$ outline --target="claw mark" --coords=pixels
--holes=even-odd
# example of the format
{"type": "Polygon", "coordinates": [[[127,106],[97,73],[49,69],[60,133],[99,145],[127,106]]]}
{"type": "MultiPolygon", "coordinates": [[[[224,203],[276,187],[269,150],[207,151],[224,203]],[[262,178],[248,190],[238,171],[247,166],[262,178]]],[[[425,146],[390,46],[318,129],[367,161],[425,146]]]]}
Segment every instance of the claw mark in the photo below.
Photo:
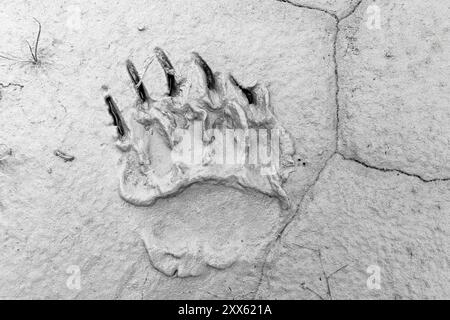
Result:
{"type": "Polygon", "coordinates": [[[230,76],[230,78],[234,85],[235,85],[243,92],[247,99],[249,104],[253,104],[254,103],[254,99],[253,94],[251,90],[251,89],[246,88],[240,85],[237,81],[233,76],[230,76]]]}
{"type": "Polygon", "coordinates": [[[169,96],[173,96],[176,95],[177,91],[177,83],[175,77],[175,71],[173,67],[173,66],[165,53],[161,48],[157,47],[154,50],[155,56],[156,56],[164,71],[166,76],[168,88],[169,90],[169,96]]]}
{"type": "Polygon", "coordinates": [[[126,61],[127,70],[135,86],[137,92],[142,102],[143,102],[147,101],[149,96],[148,95],[147,91],[141,80],[139,75],[133,63],[129,60],[126,61]]]}
{"type": "Polygon", "coordinates": [[[105,101],[108,106],[108,111],[111,116],[113,119],[113,125],[117,127],[117,131],[120,136],[120,137],[124,137],[128,129],[116,104],[110,95],[105,96],[105,101]]]}
{"type": "Polygon", "coordinates": [[[193,52],[194,59],[195,63],[201,67],[205,74],[207,87],[211,90],[214,90],[216,86],[214,75],[212,71],[208,65],[204,60],[197,52],[193,52]]]}

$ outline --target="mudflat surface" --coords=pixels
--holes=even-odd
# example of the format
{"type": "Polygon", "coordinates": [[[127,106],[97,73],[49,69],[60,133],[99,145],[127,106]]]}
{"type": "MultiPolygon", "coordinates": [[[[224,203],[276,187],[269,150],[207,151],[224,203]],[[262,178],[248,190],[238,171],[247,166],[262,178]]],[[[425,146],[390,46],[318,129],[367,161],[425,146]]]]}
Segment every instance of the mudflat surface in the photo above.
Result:
{"type": "MultiPolygon", "coordinates": [[[[0,12],[0,54],[14,55],[19,62],[0,58],[0,144],[4,145],[0,151],[0,298],[55,298],[154,299],[175,298],[376,299],[449,298],[450,186],[449,147],[450,140],[449,77],[450,42],[449,5],[447,1],[394,0],[245,1],[78,1],[22,1],[4,3],[0,12]],[[112,93],[120,108],[128,107],[137,98],[124,65],[128,58],[142,71],[155,46],[163,47],[176,67],[193,51],[200,53],[214,71],[231,72],[241,83],[249,86],[259,81],[268,87],[274,112],[295,141],[295,170],[284,185],[293,206],[283,211],[277,200],[252,191],[242,191],[211,184],[195,184],[172,198],[161,199],[149,207],[135,207],[118,196],[119,152],[114,144],[116,131],[103,98],[112,93]],[[26,40],[33,46],[38,27],[35,18],[43,25],[38,51],[39,65],[34,65],[26,40]],[[379,289],[366,284],[374,269],[379,271],[379,289]],[[54,154],[57,149],[75,158],[68,162],[54,154]]],[[[165,77],[160,67],[153,63],[142,78],[151,93],[158,96],[165,92],[165,77]]]]}

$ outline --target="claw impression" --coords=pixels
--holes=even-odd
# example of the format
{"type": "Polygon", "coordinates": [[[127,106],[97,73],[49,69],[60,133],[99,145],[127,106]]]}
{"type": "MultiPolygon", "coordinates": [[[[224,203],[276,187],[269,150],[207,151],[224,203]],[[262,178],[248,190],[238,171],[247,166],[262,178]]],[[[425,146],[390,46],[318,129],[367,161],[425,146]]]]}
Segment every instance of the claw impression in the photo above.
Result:
{"type": "Polygon", "coordinates": [[[154,54],[165,72],[168,89],[168,94],[158,101],[151,99],[132,62],[128,60],[126,64],[128,72],[135,86],[138,98],[134,104],[121,113],[111,96],[104,97],[118,133],[117,145],[124,153],[120,178],[120,196],[132,204],[144,206],[153,204],[157,199],[176,194],[195,182],[210,182],[227,185],[239,189],[252,189],[279,199],[283,208],[288,208],[290,204],[288,197],[282,185],[293,170],[294,144],[288,132],[280,125],[270,105],[269,94],[265,86],[258,84],[248,88],[240,85],[232,76],[214,72],[198,53],[193,53],[191,59],[186,62],[183,74],[178,74],[162,49],[155,47],[154,54]]]}

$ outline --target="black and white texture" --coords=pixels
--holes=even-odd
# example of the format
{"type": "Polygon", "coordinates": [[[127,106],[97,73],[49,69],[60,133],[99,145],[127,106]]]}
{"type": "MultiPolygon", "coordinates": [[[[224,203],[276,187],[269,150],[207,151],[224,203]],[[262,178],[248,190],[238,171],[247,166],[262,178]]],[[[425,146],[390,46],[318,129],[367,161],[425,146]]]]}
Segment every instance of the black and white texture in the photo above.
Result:
{"type": "Polygon", "coordinates": [[[396,0],[234,0],[90,1],[86,0],[42,1],[21,0],[2,3],[0,40],[0,298],[114,299],[245,298],[302,299],[439,299],[450,298],[450,108],[449,71],[450,53],[450,5],[448,1],[396,0]],[[198,52],[212,70],[231,74],[244,88],[263,82],[270,95],[271,106],[278,122],[290,135],[294,144],[294,168],[282,185],[291,204],[285,209],[278,200],[251,189],[239,190],[218,184],[194,183],[174,196],[158,199],[149,206],[137,206],[119,197],[120,164],[124,154],[114,146],[118,132],[104,99],[111,95],[120,112],[137,98],[134,84],[126,73],[126,60],[132,60],[152,98],[166,96],[170,79],[158,63],[148,63],[155,47],[164,48],[175,67],[193,52],[198,52]]]}

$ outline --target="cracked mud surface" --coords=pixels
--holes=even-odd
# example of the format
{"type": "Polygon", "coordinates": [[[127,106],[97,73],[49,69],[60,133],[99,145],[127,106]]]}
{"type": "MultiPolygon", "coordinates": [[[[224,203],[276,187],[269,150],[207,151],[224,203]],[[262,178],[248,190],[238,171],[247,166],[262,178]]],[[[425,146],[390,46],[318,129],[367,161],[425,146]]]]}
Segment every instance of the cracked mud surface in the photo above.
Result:
{"type": "MultiPolygon", "coordinates": [[[[8,148],[0,158],[0,298],[111,298],[156,299],[167,298],[298,298],[312,299],[379,298],[394,299],[450,297],[449,244],[450,237],[449,96],[449,6],[446,1],[293,0],[287,1],[141,1],[135,3],[96,1],[64,1],[57,5],[19,1],[5,5],[0,15],[4,27],[0,31],[0,51],[26,57],[24,42],[36,35],[34,16],[42,23],[40,66],[0,60],[0,143],[8,148]],[[213,69],[229,71],[244,85],[266,81],[279,122],[294,136],[296,168],[284,185],[294,209],[283,211],[276,200],[255,192],[242,192],[222,186],[195,184],[175,197],[158,200],[152,207],[139,208],[120,200],[117,184],[119,153],[114,147],[114,130],[102,97],[111,91],[120,106],[136,98],[125,71],[125,60],[131,58],[140,71],[154,46],[164,47],[173,59],[197,50],[213,69]],[[367,28],[367,8],[375,2],[381,9],[381,29],[367,28]],[[366,285],[369,265],[381,267],[381,290],[370,290],[366,285]],[[82,287],[76,289],[67,287],[68,266],[79,266],[82,287]],[[76,29],[67,27],[72,5],[78,5],[81,25],[76,29]],[[56,149],[76,158],[67,162],[53,154],[56,149]],[[328,275],[329,291],[323,274],[328,275]]],[[[153,94],[163,94],[164,74],[152,65],[143,79],[153,94]]]]}

